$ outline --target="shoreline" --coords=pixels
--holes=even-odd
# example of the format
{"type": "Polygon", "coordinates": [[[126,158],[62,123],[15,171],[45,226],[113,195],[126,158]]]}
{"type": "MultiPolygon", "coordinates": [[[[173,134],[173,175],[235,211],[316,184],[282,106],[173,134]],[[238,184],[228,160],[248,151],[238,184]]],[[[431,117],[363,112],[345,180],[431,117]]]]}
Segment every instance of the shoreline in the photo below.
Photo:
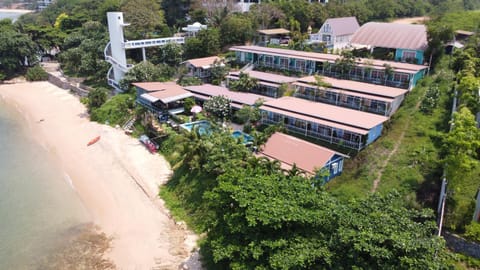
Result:
{"type": "Polygon", "coordinates": [[[158,186],[166,182],[170,178],[171,170],[167,161],[160,155],[152,155],[135,139],[126,135],[121,130],[89,121],[85,108],[74,95],[47,82],[0,84],[0,96],[9,104],[17,107],[25,117],[29,128],[37,141],[53,154],[60,167],[68,176],[75,190],[93,219],[93,223],[109,236],[113,237],[112,247],[107,253],[106,257],[114,262],[118,269],[149,269],[153,267],[162,267],[162,269],[176,269],[184,262],[189,260],[197,238],[193,233],[182,228],[173,221],[158,194],[158,186]],[[101,140],[90,146],[86,143],[96,136],[101,136],[101,140]]]}
{"type": "Polygon", "coordinates": [[[9,13],[23,13],[21,14],[35,12],[34,10],[20,9],[12,9],[0,8],[0,12],[9,13]]]}

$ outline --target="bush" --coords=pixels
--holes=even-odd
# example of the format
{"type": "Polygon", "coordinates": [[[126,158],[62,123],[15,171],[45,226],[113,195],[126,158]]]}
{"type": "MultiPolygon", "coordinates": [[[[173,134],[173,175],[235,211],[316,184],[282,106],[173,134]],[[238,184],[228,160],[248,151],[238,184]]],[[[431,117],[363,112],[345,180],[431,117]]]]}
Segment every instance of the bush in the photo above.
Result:
{"type": "Polygon", "coordinates": [[[91,120],[101,123],[107,123],[110,125],[114,126],[118,124],[121,125],[126,121],[127,121],[134,107],[134,99],[131,95],[127,94],[120,94],[113,97],[102,105],[101,107],[92,110],[91,115],[91,120]]]}
{"type": "Polygon", "coordinates": [[[478,242],[480,242],[480,223],[476,222],[472,222],[464,228],[466,229],[465,236],[469,239],[478,242]]]}
{"type": "Polygon", "coordinates": [[[88,99],[87,103],[88,111],[90,112],[94,109],[101,107],[106,101],[108,96],[107,91],[108,93],[108,90],[104,88],[96,88],[88,93],[88,99]]]}
{"type": "Polygon", "coordinates": [[[426,114],[431,114],[436,107],[438,102],[439,94],[439,90],[438,85],[434,84],[429,87],[429,88],[426,93],[424,99],[423,99],[419,110],[426,114]]]}
{"type": "Polygon", "coordinates": [[[29,81],[43,81],[48,80],[48,74],[43,68],[38,65],[35,66],[28,69],[26,75],[26,79],[29,81]]]}

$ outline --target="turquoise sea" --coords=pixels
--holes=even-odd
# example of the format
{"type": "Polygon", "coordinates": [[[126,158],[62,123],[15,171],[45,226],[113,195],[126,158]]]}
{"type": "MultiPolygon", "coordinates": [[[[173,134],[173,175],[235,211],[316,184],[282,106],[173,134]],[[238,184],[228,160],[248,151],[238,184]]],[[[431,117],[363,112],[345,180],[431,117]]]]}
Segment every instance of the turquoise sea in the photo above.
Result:
{"type": "Polygon", "coordinates": [[[54,264],[44,262],[64,246],[88,223],[90,218],[67,174],[60,170],[50,153],[32,138],[33,134],[29,132],[28,126],[24,118],[18,110],[10,107],[0,98],[0,269],[51,269],[47,266],[54,264]]]}

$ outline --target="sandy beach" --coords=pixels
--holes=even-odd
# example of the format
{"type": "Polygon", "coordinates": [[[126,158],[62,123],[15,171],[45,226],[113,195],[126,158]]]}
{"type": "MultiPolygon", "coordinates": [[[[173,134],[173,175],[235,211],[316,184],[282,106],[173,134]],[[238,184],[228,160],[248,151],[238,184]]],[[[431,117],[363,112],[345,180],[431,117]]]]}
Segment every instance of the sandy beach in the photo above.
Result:
{"type": "Polygon", "coordinates": [[[26,118],[33,136],[53,156],[70,180],[72,185],[91,214],[92,220],[104,233],[113,238],[111,249],[106,256],[115,263],[117,269],[176,269],[191,256],[191,252],[197,236],[175,224],[170,217],[162,202],[158,197],[158,186],[168,181],[171,171],[169,165],[161,155],[152,155],[135,139],[124,134],[121,130],[89,121],[85,108],[74,95],[47,82],[37,82],[0,85],[0,97],[17,108],[26,118]],[[87,146],[88,141],[97,136],[101,136],[100,140],[92,146],[87,146]]]}

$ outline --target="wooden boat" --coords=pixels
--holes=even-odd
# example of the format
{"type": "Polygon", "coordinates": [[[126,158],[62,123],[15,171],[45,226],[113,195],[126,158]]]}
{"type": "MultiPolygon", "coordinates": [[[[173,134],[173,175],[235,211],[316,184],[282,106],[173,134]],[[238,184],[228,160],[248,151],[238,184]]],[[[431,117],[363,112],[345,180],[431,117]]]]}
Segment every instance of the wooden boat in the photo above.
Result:
{"type": "Polygon", "coordinates": [[[101,136],[98,136],[94,138],[88,142],[87,146],[93,145],[94,144],[99,141],[101,136]]]}

